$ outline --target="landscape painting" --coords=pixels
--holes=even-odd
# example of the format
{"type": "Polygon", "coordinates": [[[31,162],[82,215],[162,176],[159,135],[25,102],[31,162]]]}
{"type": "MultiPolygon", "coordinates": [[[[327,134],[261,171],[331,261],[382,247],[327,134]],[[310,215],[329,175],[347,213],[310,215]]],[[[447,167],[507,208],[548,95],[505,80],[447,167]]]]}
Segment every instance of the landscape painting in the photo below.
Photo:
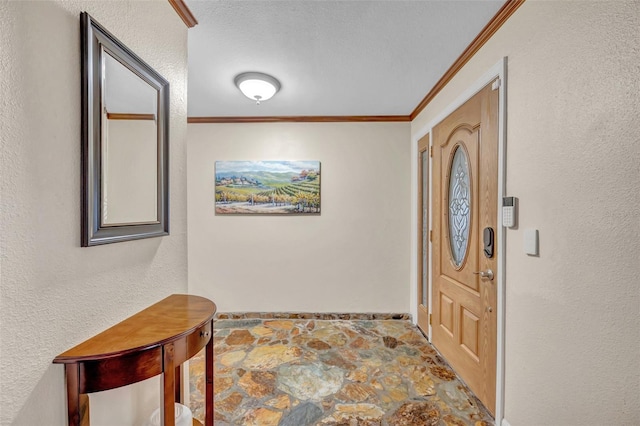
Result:
{"type": "Polygon", "coordinates": [[[215,214],[320,214],[320,190],[321,174],[319,161],[216,161],[215,166],[215,214]]]}

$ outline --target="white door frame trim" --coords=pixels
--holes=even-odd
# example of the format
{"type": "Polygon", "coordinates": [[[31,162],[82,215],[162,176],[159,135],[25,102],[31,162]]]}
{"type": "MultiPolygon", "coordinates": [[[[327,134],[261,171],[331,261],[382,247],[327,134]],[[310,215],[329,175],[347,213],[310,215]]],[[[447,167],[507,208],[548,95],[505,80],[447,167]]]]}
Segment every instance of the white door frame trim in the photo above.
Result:
{"type": "MultiPolygon", "coordinates": [[[[412,184],[412,234],[411,279],[410,310],[415,324],[417,320],[417,296],[419,281],[417,274],[418,238],[416,231],[418,224],[418,170],[418,140],[428,134],[430,135],[430,147],[433,143],[432,136],[432,129],[439,123],[483,88],[497,78],[501,81],[499,90],[498,137],[498,219],[497,240],[499,244],[496,280],[497,290],[497,331],[496,376],[496,399],[495,416],[497,425],[507,424],[504,420],[505,364],[505,284],[506,240],[505,229],[502,225],[501,209],[502,199],[506,194],[506,115],[507,57],[504,57],[477,80],[439,114],[412,137],[411,166],[412,184]]],[[[428,295],[432,293],[431,273],[432,269],[432,250],[430,245],[429,254],[429,282],[428,295]]],[[[432,181],[432,158],[429,160],[429,180],[432,181]]],[[[429,191],[429,209],[432,209],[432,191],[429,191]]],[[[431,295],[428,300],[429,306],[429,313],[433,312],[431,295]]],[[[431,214],[429,214],[429,229],[432,229],[431,214]]],[[[428,332],[430,340],[432,335],[431,325],[428,332]]]]}

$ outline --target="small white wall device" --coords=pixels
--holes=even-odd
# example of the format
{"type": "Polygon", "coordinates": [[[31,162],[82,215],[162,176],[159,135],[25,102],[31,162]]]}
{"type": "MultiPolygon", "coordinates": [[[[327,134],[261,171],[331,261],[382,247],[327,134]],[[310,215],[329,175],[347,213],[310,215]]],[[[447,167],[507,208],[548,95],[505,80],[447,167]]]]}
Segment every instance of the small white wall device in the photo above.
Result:
{"type": "Polygon", "coordinates": [[[539,256],[539,234],[537,229],[525,229],[524,231],[523,246],[524,250],[527,255],[534,256],[539,256]]]}
{"type": "Polygon", "coordinates": [[[517,206],[517,197],[503,197],[502,212],[502,224],[504,227],[513,228],[516,226],[517,206]]]}

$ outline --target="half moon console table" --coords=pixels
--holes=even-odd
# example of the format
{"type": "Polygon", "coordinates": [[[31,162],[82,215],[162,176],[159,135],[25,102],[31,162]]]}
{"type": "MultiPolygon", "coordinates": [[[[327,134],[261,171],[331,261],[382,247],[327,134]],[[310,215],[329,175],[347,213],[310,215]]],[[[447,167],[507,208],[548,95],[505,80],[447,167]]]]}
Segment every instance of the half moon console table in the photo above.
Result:
{"type": "Polygon", "coordinates": [[[65,365],[68,406],[68,422],[70,426],[89,426],[89,409],[88,394],[131,384],[162,374],[163,404],[161,408],[161,421],[164,426],[175,426],[175,402],[182,401],[180,365],[206,347],[205,426],[213,426],[214,421],[213,392],[213,317],[216,311],[215,303],[205,298],[191,295],[174,294],[143,310],[129,318],[57,356],[52,362],[65,365]]]}

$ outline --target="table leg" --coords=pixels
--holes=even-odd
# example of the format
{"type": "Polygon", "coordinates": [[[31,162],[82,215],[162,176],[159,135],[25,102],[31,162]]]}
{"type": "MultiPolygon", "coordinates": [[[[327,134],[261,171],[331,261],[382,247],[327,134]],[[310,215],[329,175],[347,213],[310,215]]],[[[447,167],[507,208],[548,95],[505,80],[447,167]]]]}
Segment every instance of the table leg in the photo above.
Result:
{"type": "Polygon", "coordinates": [[[163,378],[162,383],[163,389],[163,405],[161,408],[161,424],[164,426],[175,426],[175,374],[174,351],[174,343],[170,343],[163,346],[163,378]]]}
{"type": "Polygon", "coordinates": [[[79,393],[79,364],[75,363],[70,364],[65,364],[66,386],[67,388],[68,420],[69,426],[89,426],[90,422],[89,401],[88,395],[79,393]]]}
{"type": "MultiPolygon", "coordinates": [[[[205,426],[214,426],[214,339],[212,335],[206,346],[205,353],[205,364],[206,366],[205,371],[206,379],[205,402],[206,411],[205,414],[205,426]]],[[[211,329],[213,332],[213,321],[212,319],[211,329]]]]}
{"type": "Polygon", "coordinates": [[[179,365],[175,367],[175,401],[179,403],[183,403],[182,380],[182,370],[181,372],[182,365],[179,365]]]}

